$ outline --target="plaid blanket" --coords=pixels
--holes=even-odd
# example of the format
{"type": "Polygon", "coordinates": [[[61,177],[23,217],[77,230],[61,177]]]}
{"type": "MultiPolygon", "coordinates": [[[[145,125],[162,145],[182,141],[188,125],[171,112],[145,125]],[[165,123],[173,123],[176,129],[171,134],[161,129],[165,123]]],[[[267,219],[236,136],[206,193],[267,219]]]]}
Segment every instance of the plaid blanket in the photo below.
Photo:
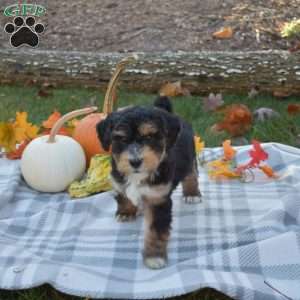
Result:
{"type": "MultiPolygon", "coordinates": [[[[267,178],[260,171],[256,172],[254,182],[242,183],[237,180],[214,181],[209,179],[205,167],[200,170],[199,180],[204,199],[203,203],[192,205],[181,202],[181,186],[173,194],[174,203],[172,232],[169,247],[169,263],[166,268],[159,270],[148,270],[143,264],[141,252],[143,243],[143,218],[139,217],[134,223],[119,223],[114,220],[116,205],[110,192],[96,195],[80,200],[71,200],[66,193],[53,194],[39,193],[32,190],[22,180],[18,161],[0,160],[0,289],[19,289],[28,288],[48,283],[64,293],[95,298],[131,298],[140,299],[161,298],[184,294],[205,287],[212,287],[236,299],[300,299],[300,150],[280,144],[263,144],[270,156],[268,162],[281,177],[276,180],[267,178]]],[[[221,157],[221,148],[205,149],[202,159],[210,160],[221,157]]],[[[249,146],[239,147],[237,159],[240,163],[247,162],[249,146]]]]}

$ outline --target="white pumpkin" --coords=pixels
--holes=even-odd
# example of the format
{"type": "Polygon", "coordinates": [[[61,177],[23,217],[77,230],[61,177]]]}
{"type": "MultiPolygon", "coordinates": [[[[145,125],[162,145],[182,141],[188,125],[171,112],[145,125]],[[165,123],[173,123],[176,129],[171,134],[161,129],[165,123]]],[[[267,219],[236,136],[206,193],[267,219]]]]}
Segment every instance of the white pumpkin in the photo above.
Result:
{"type": "Polygon", "coordinates": [[[25,148],[21,160],[21,171],[24,178],[28,185],[34,189],[43,192],[60,192],[65,190],[73,181],[81,178],[85,172],[86,166],[86,160],[84,151],[79,143],[70,137],[56,134],[64,123],[68,120],[82,114],[90,113],[98,109],[96,107],[78,110],[68,113],[56,122],[49,135],[39,137],[30,142],[30,144],[25,148]]]}

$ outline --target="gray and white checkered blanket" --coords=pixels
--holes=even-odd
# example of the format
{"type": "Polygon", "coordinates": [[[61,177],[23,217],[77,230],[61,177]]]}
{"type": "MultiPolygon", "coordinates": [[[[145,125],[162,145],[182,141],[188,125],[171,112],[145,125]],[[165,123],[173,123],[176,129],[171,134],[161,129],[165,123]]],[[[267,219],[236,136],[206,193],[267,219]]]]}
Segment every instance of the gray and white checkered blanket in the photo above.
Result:
{"type": "MultiPolygon", "coordinates": [[[[234,180],[213,181],[209,179],[205,169],[200,170],[199,180],[204,199],[202,204],[186,204],[180,199],[181,186],[173,194],[174,203],[172,232],[169,247],[169,263],[166,268],[159,270],[150,270],[144,267],[141,253],[143,242],[143,220],[142,216],[132,223],[119,223],[114,220],[116,205],[111,193],[103,193],[79,200],[71,200],[66,193],[46,194],[33,191],[25,184],[20,175],[19,162],[0,159],[0,289],[19,289],[28,288],[48,283],[64,293],[95,298],[129,298],[140,299],[161,298],[184,294],[205,287],[212,287],[236,299],[300,299],[300,150],[285,145],[269,143],[263,145],[270,156],[268,162],[281,177],[276,180],[267,178],[260,171],[256,172],[254,182],[244,183],[234,180]]],[[[221,148],[205,149],[203,155],[205,160],[220,158],[221,148]]],[[[239,148],[237,159],[240,163],[247,161],[249,146],[239,148]]]]}

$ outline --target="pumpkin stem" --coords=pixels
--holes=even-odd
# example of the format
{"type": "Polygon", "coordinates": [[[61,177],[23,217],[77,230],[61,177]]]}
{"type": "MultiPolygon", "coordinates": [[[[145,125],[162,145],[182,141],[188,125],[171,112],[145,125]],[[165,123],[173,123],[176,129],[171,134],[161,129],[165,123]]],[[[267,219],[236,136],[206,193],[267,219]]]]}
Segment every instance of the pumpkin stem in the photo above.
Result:
{"type": "Polygon", "coordinates": [[[64,123],[71,119],[84,114],[88,114],[93,112],[97,110],[98,109],[95,105],[94,107],[90,107],[82,109],[75,110],[68,113],[64,115],[55,123],[50,132],[50,134],[47,142],[50,143],[54,143],[55,141],[55,137],[59,130],[60,130],[64,123]]]}
{"type": "Polygon", "coordinates": [[[107,90],[105,95],[103,107],[103,113],[106,114],[110,114],[113,110],[113,97],[116,87],[119,78],[122,72],[128,64],[135,62],[138,58],[137,55],[133,55],[125,58],[120,61],[116,66],[116,68],[109,82],[107,90]]]}

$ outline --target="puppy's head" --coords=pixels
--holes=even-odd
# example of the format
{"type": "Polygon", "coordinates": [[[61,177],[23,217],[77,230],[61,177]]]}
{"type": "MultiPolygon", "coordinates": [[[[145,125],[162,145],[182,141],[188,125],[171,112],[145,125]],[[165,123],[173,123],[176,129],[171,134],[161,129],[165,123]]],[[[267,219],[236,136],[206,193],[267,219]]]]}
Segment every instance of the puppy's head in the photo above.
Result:
{"type": "Polygon", "coordinates": [[[108,150],[111,145],[112,155],[117,167],[118,171],[125,175],[129,175],[133,173],[151,173],[155,171],[165,156],[175,143],[180,129],[180,120],[175,116],[163,110],[152,108],[135,107],[112,113],[97,125],[98,136],[104,149],[108,150]]]}

